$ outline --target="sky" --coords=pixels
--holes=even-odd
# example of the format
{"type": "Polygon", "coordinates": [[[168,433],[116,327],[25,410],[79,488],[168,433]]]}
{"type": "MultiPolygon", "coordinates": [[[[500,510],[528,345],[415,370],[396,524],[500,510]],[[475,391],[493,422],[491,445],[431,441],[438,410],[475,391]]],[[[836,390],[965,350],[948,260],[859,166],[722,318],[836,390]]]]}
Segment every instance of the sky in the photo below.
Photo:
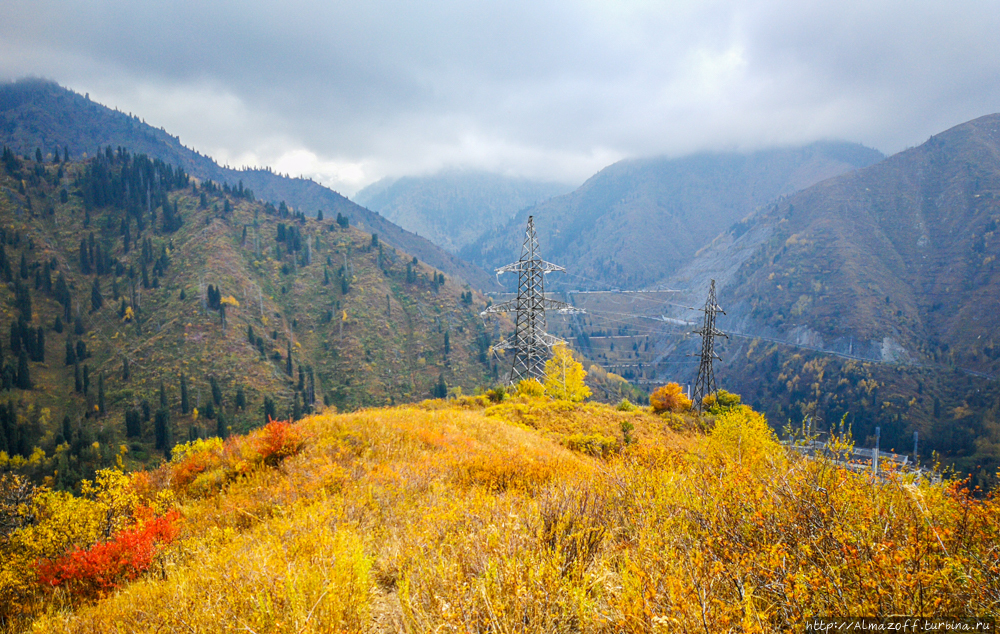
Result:
{"type": "Polygon", "coordinates": [[[997,1],[681,0],[676,1],[492,0],[213,2],[182,0],[155,3],[118,0],[4,0],[0,6],[0,80],[43,76],[179,136],[184,144],[232,166],[270,166],[279,172],[310,177],[348,196],[383,177],[430,174],[443,169],[474,169],[577,185],[610,163],[626,158],[724,150],[749,150],[828,139],[858,142],[890,154],[925,141],[931,134],[1000,109],[1000,5],[997,1]]]}

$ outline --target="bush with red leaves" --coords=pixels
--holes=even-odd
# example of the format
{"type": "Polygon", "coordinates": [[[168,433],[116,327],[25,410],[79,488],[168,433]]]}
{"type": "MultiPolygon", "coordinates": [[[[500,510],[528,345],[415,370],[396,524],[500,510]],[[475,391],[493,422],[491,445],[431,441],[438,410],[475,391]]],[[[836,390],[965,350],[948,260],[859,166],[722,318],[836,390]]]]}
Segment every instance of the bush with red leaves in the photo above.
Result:
{"type": "Polygon", "coordinates": [[[98,543],[86,549],[77,548],[54,560],[40,560],[37,567],[39,581],[44,585],[55,587],[62,586],[74,594],[86,598],[96,598],[116,589],[121,583],[136,579],[151,566],[161,546],[175,540],[179,530],[176,521],[180,516],[175,510],[166,515],[156,517],[146,512],[148,518],[132,527],[118,532],[110,541],[98,543]]]}
{"type": "Polygon", "coordinates": [[[264,463],[273,466],[285,458],[294,455],[300,451],[304,443],[303,435],[300,429],[289,421],[272,420],[260,430],[259,441],[259,451],[264,463]]]}

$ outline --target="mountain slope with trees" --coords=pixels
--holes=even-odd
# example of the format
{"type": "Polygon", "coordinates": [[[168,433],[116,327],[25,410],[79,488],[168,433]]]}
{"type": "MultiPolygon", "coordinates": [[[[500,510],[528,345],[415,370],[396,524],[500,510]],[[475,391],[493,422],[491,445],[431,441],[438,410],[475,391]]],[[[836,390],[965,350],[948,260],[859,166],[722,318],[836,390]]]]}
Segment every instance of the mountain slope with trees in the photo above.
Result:
{"type": "Polygon", "coordinates": [[[234,169],[220,166],[212,159],[182,145],[179,138],[147,124],[137,116],[110,109],[49,81],[27,79],[0,85],[0,144],[10,147],[20,156],[33,153],[39,147],[45,159],[51,158],[54,152],[68,150],[72,157],[95,156],[108,146],[124,148],[133,154],[143,154],[179,167],[192,176],[235,187],[241,182],[261,199],[276,205],[284,202],[296,211],[314,217],[320,209],[327,217],[346,216],[369,233],[378,233],[382,239],[450,275],[460,277],[481,288],[490,288],[493,280],[482,270],[455,257],[427,240],[402,229],[378,214],[359,206],[337,193],[311,180],[280,175],[268,169],[234,169]]]}
{"type": "Polygon", "coordinates": [[[478,314],[485,302],[467,286],[354,226],[347,216],[319,219],[256,199],[250,189],[191,179],[188,174],[159,160],[108,148],[97,157],[80,161],[20,157],[5,148],[0,171],[0,321],[0,450],[4,465],[38,476],[57,471],[60,483],[71,483],[112,459],[120,443],[130,446],[129,461],[143,462],[169,451],[174,442],[252,428],[275,416],[296,418],[327,405],[346,409],[418,399],[459,386],[470,389],[490,381],[486,334],[478,314]]]}
{"type": "Polygon", "coordinates": [[[936,449],[984,482],[991,481],[1000,463],[1000,312],[995,310],[1000,289],[1000,115],[988,115],[933,136],[927,142],[873,165],[821,183],[769,206],[717,238],[683,270],[663,283],[694,292],[678,303],[700,305],[710,279],[718,279],[720,302],[728,314],[718,319],[722,329],[763,338],[738,337],[725,344],[723,375],[727,384],[779,420],[814,418],[824,426],[836,425],[846,412],[858,438],[871,446],[876,426],[880,426],[883,446],[909,448],[916,430],[926,450],[936,449]],[[779,345],[780,340],[800,347],[779,345]]]}

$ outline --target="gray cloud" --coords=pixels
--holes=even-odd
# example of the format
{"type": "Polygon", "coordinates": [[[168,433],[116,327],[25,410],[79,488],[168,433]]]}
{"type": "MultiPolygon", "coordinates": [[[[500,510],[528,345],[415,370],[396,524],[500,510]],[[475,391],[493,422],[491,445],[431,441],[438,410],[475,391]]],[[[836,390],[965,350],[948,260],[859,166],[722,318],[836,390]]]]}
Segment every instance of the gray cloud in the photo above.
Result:
{"type": "Polygon", "coordinates": [[[429,172],[444,167],[474,167],[539,178],[579,181],[619,157],[745,148],[829,138],[853,139],[892,153],[942,129],[999,109],[1000,7],[988,2],[937,3],[908,1],[803,3],[792,0],[648,2],[382,2],[330,3],[288,2],[148,3],[109,1],[6,0],[0,8],[0,76],[44,75],[182,136],[182,141],[231,164],[258,163],[313,176],[347,193],[381,176],[429,172]]]}

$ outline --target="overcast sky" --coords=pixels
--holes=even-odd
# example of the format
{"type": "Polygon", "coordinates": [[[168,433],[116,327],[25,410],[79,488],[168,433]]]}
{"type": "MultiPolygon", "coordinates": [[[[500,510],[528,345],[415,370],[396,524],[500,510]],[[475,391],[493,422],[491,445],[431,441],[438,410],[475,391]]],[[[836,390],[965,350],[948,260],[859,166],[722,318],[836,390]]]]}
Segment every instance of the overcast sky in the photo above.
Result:
{"type": "Polygon", "coordinates": [[[929,135],[975,117],[1000,110],[1000,2],[793,0],[589,2],[585,0],[478,1],[229,2],[89,0],[4,0],[0,5],[0,79],[43,76],[179,135],[183,143],[230,165],[269,165],[281,172],[310,176],[348,195],[381,177],[431,173],[442,168],[474,168],[576,184],[620,158],[721,149],[747,149],[825,139],[855,140],[889,154],[924,141],[929,135]]]}

